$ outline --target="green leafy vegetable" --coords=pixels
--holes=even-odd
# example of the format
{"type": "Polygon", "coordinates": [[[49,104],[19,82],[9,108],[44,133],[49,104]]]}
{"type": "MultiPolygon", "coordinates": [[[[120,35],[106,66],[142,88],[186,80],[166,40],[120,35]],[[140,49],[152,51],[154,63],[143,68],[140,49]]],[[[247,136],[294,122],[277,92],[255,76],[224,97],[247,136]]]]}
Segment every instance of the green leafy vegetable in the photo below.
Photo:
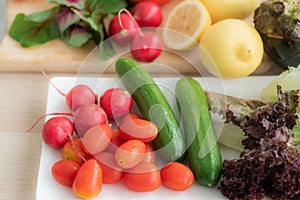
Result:
{"type": "Polygon", "coordinates": [[[9,35],[13,38],[19,42],[23,47],[29,47],[38,45],[43,44],[50,41],[60,37],[60,34],[54,18],[54,15],[57,10],[57,7],[51,9],[26,16],[22,13],[17,15],[10,29],[9,35]]]}
{"type": "Polygon", "coordinates": [[[75,47],[80,47],[87,43],[91,39],[99,46],[101,54],[99,58],[106,60],[115,54],[115,51],[109,41],[104,42],[108,35],[105,29],[104,22],[106,17],[111,14],[116,14],[121,9],[127,6],[127,2],[124,0],[48,0],[48,3],[55,3],[56,6],[48,10],[41,11],[27,15],[20,13],[16,16],[9,31],[9,35],[24,47],[30,47],[43,44],[52,40],[59,38],[61,38],[67,45],[75,47]]]}
{"type": "Polygon", "coordinates": [[[80,10],[84,9],[86,0],[48,0],[49,3],[57,3],[61,5],[64,5],[68,7],[73,7],[79,10],[80,10]]]}

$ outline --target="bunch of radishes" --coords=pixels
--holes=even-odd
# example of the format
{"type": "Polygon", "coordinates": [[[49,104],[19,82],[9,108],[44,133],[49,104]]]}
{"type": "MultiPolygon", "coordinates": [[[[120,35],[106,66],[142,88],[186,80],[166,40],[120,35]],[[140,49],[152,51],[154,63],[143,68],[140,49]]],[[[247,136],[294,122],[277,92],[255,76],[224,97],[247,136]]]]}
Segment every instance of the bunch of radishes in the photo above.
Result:
{"type": "Polygon", "coordinates": [[[145,32],[140,28],[149,27],[154,28],[159,26],[161,24],[163,17],[162,11],[160,5],[155,2],[151,1],[143,1],[134,5],[131,12],[126,9],[121,9],[118,14],[111,21],[109,25],[109,33],[113,40],[120,45],[130,45],[130,50],[132,57],[138,61],[145,62],[149,62],[154,60],[162,53],[163,43],[160,37],[155,33],[148,28],[145,32]]]}

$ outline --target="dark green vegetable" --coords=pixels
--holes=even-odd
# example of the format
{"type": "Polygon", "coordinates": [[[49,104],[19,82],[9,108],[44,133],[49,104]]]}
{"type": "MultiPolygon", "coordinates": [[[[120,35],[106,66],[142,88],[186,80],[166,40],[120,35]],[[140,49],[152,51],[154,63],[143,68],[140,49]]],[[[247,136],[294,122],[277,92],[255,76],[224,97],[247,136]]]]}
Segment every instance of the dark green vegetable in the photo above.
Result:
{"type": "Polygon", "coordinates": [[[22,47],[30,47],[40,45],[59,38],[63,40],[68,45],[74,47],[81,47],[86,44],[91,40],[95,42],[96,45],[99,45],[101,59],[106,60],[111,57],[115,53],[109,40],[104,40],[108,38],[104,24],[105,19],[111,14],[116,14],[121,9],[128,6],[126,0],[82,0],[78,1],[58,0],[49,0],[48,3],[55,3],[54,7],[50,9],[33,13],[28,15],[21,13],[17,14],[9,30],[9,35],[15,40],[19,42],[22,47]]]}
{"type": "Polygon", "coordinates": [[[200,84],[192,78],[188,77],[184,77],[179,80],[176,86],[176,90],[175,91],[181,113],[184,128],[188,147],[187,153],[188,157],[189,165],[195,176],[195,179],[201,184],[207,186],[213,186],[217,184],[221,175],[222,163],[222,159],[214,128],[205,94],[200,84]]]}
{"type": "Polygon", "coordinates": [[[158,86],[154,81],[148,72],[143,68],[137,62],[132,59],[128,58],[120,58],[116,63],[116,70],[119,77],[121,81],[129,92],[130,92],[138,107],[143,117],[144,118],[151,121],[157,125],[159,130],[158,136],[156,138],[153,142],[153,146],[158,153],[160,157],[167,161],[182,161],[186,150],[184,138],[179,126],[179,124],[173,110],[172,109],[164,95],[158,86]]]}
{"type": "Polygon", "coordinates": [[[274,62],[284,69],[286,69],[290,66],[297,66],[300,62],[300,26],[299,15],[300,11],[298,5],[300,0],[267,0],[262,2],[260,6],[255,10],[254,17],[254,21],[255,27],[260,34],[262,38],[264,45],[265,51],[274,62]]]}

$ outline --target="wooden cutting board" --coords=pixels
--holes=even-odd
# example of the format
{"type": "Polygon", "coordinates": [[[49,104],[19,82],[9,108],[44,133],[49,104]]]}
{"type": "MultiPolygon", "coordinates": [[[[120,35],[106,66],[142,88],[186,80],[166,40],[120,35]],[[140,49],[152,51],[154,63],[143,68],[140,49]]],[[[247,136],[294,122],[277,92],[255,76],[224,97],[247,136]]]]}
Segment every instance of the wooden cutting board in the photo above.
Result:
{"type": "MultiPolygon", "coordinates": [[[[42,69],[47,72],[64,73],[93,73],[101,71],[105,71],[107,73],[114,73],[113,62],[101,62],[92,55],[95,44],[91,42],[83,47],[79,48],[68,47],[65,43],[58,39],[39,46],[27,48],[21,47],[19,43],[14,40],[6,33],[3,41],[0,45],[0,72],[38,72],[42,69]]],[[[150,67],[151,71],[155,73],[169,73],[173,70],[180,73],[189,74],[198,74],[198,72],[191,63],[177,55],[165,50],[155,62],[159,64],[159,66],[169,66],[167,67],[158,67],[156,66],[150,67]]],[[[51,4],[48,4],[47,0],[8,0],[8,23],[6,28],[8,33],[9,28],[15,17],[19,13],[23,13],[28,14],[55,6],[51,4]]],[[[171,8],[181,0],[173,0],[172,2],[164,6],[163,5],[164,18],[171,8]]],[[[259,74],[268,72],[271,68],[264,65],[256,72],[259,74]]],[[[197,58],[196,54],[192,59],[197,58]]]]}

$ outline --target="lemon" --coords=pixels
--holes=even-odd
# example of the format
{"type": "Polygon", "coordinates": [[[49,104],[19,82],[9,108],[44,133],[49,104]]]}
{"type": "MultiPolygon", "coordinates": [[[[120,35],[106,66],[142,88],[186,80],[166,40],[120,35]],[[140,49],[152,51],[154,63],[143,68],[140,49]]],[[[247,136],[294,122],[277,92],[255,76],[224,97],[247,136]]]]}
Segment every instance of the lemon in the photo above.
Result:
{"type": "Polygon", "coordinates": [[[200,46],[204,49],[200,51],[200,57],[204,65],[210,73],[218,77],[227,78],[238,78],[250,75],[260,64],[262,60],[264,51],[261,37],[254,27],[242,20],[236,19],[225,19],[227,20],[222,20],[214,24],[205,32],[200,41],[200,46]]]}
{"type": "Polygon", "coordinates": [[[231,18],[240,19],[244,19],[250,16],[259,5],[261,1],[262,0],[201,0],[204,5],[206,6],[210,13],[212,18],[213,23],[214,23],[221,20],[231,18]]]}
{"type": "Polygon", "coordinates": [[[175,50],[187,50],[193,47],[200,39],[200,38],[207,28],[211,26],[212,22],[210,15],[206,7],[198,0],[187,0],[180,2],[175,6],[171,9],[169,14],[167,17],[165,24],[163,28],[162,37],[164,44],[169,48],[175,50]]]}

